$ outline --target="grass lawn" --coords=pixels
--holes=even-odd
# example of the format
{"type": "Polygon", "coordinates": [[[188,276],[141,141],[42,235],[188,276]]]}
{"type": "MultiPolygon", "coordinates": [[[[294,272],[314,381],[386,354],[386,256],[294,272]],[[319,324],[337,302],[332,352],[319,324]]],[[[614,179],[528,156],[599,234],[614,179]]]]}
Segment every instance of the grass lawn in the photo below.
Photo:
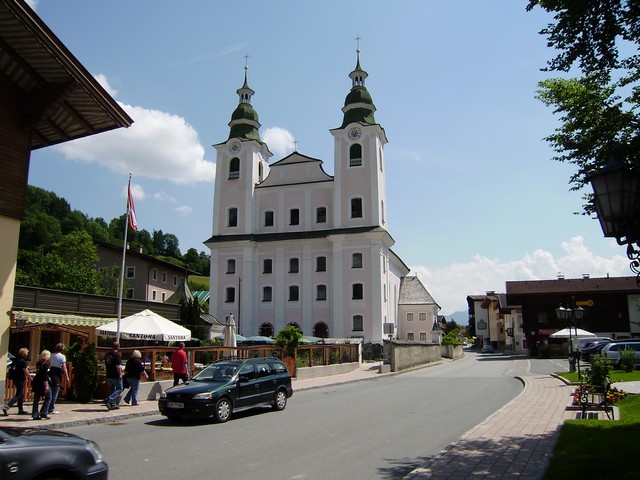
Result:
{"type": "Polygon", "coordinates": [[[596,478],[635,479],[640,477],[640,465],[638,461],[638,445],[640,437],[640,395],[632,395],[615,404],[620,408],[620,420],[612,421],[590,420],[569,420],[563,425],[549,466],[542,480],[565,480],[569,478],[596,478]]]}
{"type": "MultiPolygon", "coordinates": [[[[640,381],[640,370],[635,370],[631,372],[624,372],[621,370],[611,370],[609,377],[612,383],[630,381],[640,381]]],[[[571,382],[578,382],[578,376],[577,372],[570,373],[568,372],[557,372],[556,374],[566,379],[571,382]]]]}

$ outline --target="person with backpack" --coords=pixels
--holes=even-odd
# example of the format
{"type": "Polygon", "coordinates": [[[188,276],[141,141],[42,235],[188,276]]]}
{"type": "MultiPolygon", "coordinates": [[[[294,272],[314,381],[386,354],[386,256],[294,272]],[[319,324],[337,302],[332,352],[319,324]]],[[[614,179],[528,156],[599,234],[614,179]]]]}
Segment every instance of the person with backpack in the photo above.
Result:
{"type": "Polygon", "coordinates": [[[2,410],[4,416],[7,416],[10,408],[17,403],[18,407],[18,415],[27,415],[28,413],[24,408],[24,400],[25,384],[32,379],[31,378],[29,373],[28,364],[26,360],[29,354],[29,350],[26,348],[21,348],[16,357],[10,366],[8,377],[12,380],[16,389],[16,393],[7,404],[3,405],[2,410]]]}

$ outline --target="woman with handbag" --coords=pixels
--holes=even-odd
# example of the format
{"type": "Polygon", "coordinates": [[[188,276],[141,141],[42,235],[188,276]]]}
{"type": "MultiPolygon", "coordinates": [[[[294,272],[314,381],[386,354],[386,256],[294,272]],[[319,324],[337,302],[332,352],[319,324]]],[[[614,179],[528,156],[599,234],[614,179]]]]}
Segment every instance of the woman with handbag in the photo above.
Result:
{"type": "Polygon", "coordinates": [[[36,373],[32,381],[33,397],[32,418],[35,420],[48,419],[48,411],[51,398],[51,391],[49,375],[50,360],[51,354],[49,350],[43,350],[36,365],[36,373]],[[38,411],[39,402],[42,397],[43,401],[42,408],[38,411]]]}
{"type": "Polygon", "coordinates": [[[133,405],[138,405],[138,401],[137,397],[141,376],[148,380],[148,376],[141,360],[142,355],[140,351],[134,350],[131,355],[125,366],[125,379],[130,388],[124,398],[124,402],[133,405]]]}

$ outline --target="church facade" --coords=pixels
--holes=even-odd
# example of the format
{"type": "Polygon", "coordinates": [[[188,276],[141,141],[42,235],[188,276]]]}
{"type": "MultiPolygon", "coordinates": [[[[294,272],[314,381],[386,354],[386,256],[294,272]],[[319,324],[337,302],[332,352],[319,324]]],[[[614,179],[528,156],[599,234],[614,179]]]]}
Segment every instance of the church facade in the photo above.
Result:
{"type": "MultiPolygon", "coordinates": [[[[330,131],[334,140],[334,176],[325,173],[322,160],[309,157],[296,151],[277,162],[269,163],[272,153],[260,137],[258,116],[250,103],[254,92],[248,85],[246,71],[244,85],[238,90],[239,104],[231,116],[229,139],[216,145],[217,163],[214,196],[212,237],[204,243],[211,249],[210,313],[221,320],[233,313],[240,334],[272,336],[288,324],[297,325],[305,335],[339,338],[359,337],[365,341],[380,342],[384,339],[398,336],[400,319],[404,315],[401,301],[401,283],[410,270],[391,248],[395,242],[387,230],[384,145],[388,142],[385,131],[374,119],[375,107],[365,84],[367,73],[360,67],[359,50],[356,67],[349,75],[352,85],[344,103],[341,126],[330,131]]],[[[437,315],[438,305],[427,295],[431,303],[422,306],[425,314],[424,331],[430,334],[437,315]]]]}

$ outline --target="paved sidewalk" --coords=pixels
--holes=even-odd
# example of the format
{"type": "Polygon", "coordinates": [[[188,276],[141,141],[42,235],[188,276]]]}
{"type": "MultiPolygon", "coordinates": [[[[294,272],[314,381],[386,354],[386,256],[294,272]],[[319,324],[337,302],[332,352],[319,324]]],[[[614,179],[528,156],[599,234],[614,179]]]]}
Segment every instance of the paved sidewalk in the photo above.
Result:
{"type": "Polygon", "coordinates": [[[562,424],[566,419],[576,418],[576,411],[566,411],[574,387],[566,385],[558,379],[547,375],[535,375],[529,373],[529,361],[525,359],[516,359],[511,374],[524,382],[524,390],[512,401],[461,437],[460,440],[450,445],[422,467],[416,469],[404,478],[414,480],[432,479],[437,480],[459,480],[468,478],[491,479],[517,478],[522,479],[538,479],[542,477],[547,467],[562,424]]]}

